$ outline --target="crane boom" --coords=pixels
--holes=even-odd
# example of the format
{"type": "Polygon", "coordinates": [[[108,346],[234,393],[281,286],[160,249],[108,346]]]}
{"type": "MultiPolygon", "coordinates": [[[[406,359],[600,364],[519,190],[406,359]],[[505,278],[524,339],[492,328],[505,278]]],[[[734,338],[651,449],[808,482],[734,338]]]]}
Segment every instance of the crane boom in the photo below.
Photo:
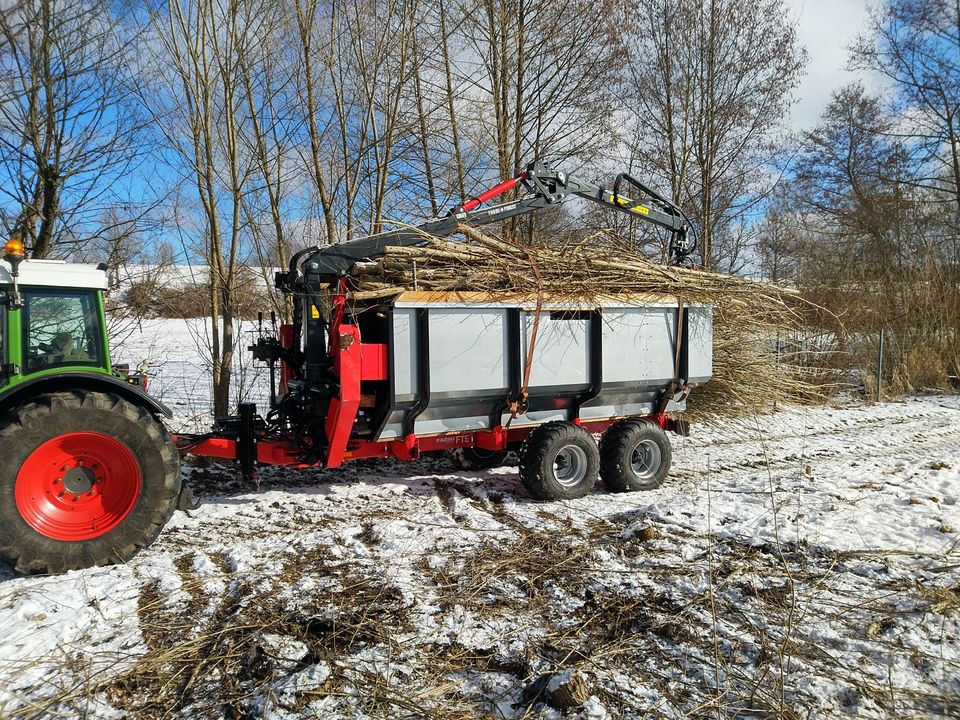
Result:
{"type": "Polygon", "coordinates": [[[533,160],[519,176],[505,180],[495,186],[451,209],[445,217],[432,219],[418,226],[379,233],[349,242],[307,249],[293,256],[288,272],[277,274],[276,282],[278,289],[289,290],[300,276],[299,266],[304,256],[308,256],[303,262],[304,274],[314,281],[327,282],[346,275],[357,262],[382,256],[388,246],[414,246],[426,244],[431,237],[450,237],[460,224],[479,226],[523,215],[542,209],[556,206],[573,197],[580,197],[664,228],[671,232],[669,260],[672,265],[684,265],[694,249],[687,239],[689,223],[685,215],[674,203],[626,173],[617,175],[612,190],[554,169],[546,162],[533,160]],[[485,207],[480,206],[514,189],[522,186],[528,193],[515,200],[485,207]],[[641,200],[621,194],[620,187],[628,184],[641,200]]]}

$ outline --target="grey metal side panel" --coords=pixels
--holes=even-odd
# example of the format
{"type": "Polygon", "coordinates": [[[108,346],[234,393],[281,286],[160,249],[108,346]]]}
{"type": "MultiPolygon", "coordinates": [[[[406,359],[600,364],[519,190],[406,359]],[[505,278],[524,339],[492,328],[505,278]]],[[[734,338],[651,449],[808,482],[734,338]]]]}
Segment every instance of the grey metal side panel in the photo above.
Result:
{"type": "Polygon", "coordinates": [[[450,417],[419,419],[415,422],[416,433],[425,435],[472,430],[482,430],[490,428],[490,422],[489,415],[475,416],[463,416],[453,408],[454,415],[450,417]]]}
{"type": "Polygon", "coordinates": [[[713,316],[712,307],[708,306],[689,307],[688,332],[688,381],[695,383],[704,383],[712,377],[713,367],[712,363],[713,349],[713,316]]]}
{"type": "Polygon", "coordinates": [[[492,308],[461,309],[457,308],[440,308],[430,310],[430,388],[432,396],[448,392],[472,394],[482,391],[507,391],[509,384],[507,365],[506,309],[492,308]]]}
{"type": "MultiPolygon", "coordinates": [[[[543,311],[541,315],[531,369],[529,386],[532,390],[538,387],[565,385],[589,385],[589,369],[588,321],[584,319],[552,319],[549,312],[543,311]]],[[[521,316],[521,338],[523,345],[521,352],[521,367],[525,367],[531,342],[535,312],[523,312],[521,316]]]]}
{"type": "Polygon", "coordinates": [[[677,309],[668,307],[646,307],[609,308],[604,311],[603,332],[603,383],[610,383],[631,381],[646,386],[667,384],[673,379],[675,354],[674,341],[676,335],[677,309]]]}
{"type": "Polygon", "coordinates": [[[398,401],[411,401],[417,390],[417,349],[415,339],[416,310],[411,308],[396,308],[393,312],[393,353],[395,392],[398,401]]]}
{"type": "Polygon", "coordinates": [[[508,364],[507,309],[499,307],[430,308],[430,403],[415,423],[415,433],[424,435],[467,430],[489,429],[491,407],[509,392],[508,364]]]}
{"type": "MultiPolygon", "coordinates": [[[[508,354],[506,327],[507,309],[502,307],[479,307],[459,308],[430,305],[429,317],[430,403],[416,421],[414,430],[418,435],[490,428],[489,409],[477,398],[493,396],[506,398],[509,390],[507,358],[508,354]]],[[[393,345],[395,397],[398,404],[415,402],[419,390],[418,386],[416,333],[418,320],[416,307],[394,308],[393,345]]],[[[405,409],[398,409],[391,413],[379,439],[389,439],[402,437],[405,409]]]]}
{"type": "Polygon", "coordinates": [[[586,405],[581,408],[580,416],[582,420],[601,420],[616,417],[623,417],[635,415],[651,415],[655,410],[656,404],[652,403],[607,404],[594,406],[586,405]]]}
{"type": "MultiPolygon", "coordinates": [[[[632,402],[611,404],[607,403],[594,406],[586,405],[581,408],[580,418],[584,420],[605,419],[611,418],[654,414],[657,408],[657,402],[632,402]]],[[[686,409],[686,401],[678,403],[670,400],[666,408],[666,412],[679,412],[686,409]]]]}
{"type": "MultiPolygon", "coordinates": [[[[393,344],[392,351],[394,367],[393,381],[396,401],[400,403],[409,403],[415,401],[418,382],[417,371],[418,351],[415,340],[415,332],[417,320],[415,308],[394,308],[392,315],[393,321],[393,344]]],[[[385,426],[378,439],[385,440],[400,438],[403,434],[403,422],[405,410],[392,410],[385,426]]]]}
{"type": "MultiPolygon", "coordinates": [[[[597,419],[650,414],[656,411],[663,391],[674,378],[676,352],[676,333],[678,314],[677,307],[633,306],[605,309],[603,344],[603,387],[599,396],[585,404],[581,411],[581,419],[597,419]],[[609,387],[618,382],[620,387],[609,387]]],[[[686,348],[688,381],[698,383],[708,380],[712,372],[712,308],[695,306],[686,309],[688,334],[686,348]]],[[[686,403],[670,401],[666,409],[670,412],[685,410],[686,403]]]]}
{"type": "MultiPolygon", "coordinates": [[[[533,411],[518,416],[510,422],[510,427],[520,427],[543,424],[547,422],[569,420],[569,413],[565,410],[547,410],[543,411],[533,411]]],[[[509,413],[502,415],[501,421],[501,425],[505,425],[510,419],[509,413]]]]}

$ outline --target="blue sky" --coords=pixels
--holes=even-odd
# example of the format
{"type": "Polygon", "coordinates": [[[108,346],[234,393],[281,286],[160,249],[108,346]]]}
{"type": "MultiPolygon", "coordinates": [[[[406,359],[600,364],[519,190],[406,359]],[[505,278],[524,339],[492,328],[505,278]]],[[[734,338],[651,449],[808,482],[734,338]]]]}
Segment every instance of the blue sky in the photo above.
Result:
{"type": "Polygon", "coordinates": [[[868,0],[789,0],[798,23],[799,40],[807,49],[809,56],[806,74],[796,92],[797,102],[791,110],[790,124],[793,129],[810,129],[816,124],[833,91],[843,85],[855,80],[860,76],[845,69],[848,55],[847,49],[864,27],[867,18],[868,0]]]}

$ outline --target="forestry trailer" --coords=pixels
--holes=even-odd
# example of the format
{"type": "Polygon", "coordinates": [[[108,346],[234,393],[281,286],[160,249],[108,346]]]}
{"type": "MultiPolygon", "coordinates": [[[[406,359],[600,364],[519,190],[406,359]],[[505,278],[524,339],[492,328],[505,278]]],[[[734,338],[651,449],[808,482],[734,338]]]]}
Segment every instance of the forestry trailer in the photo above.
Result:
{"type": "Polygon", "coordinates": [[[712,374],[712,315],[710,306],[686,304],[666,296],[574,303],[542,294],[538,296],[408,291],[387,300],[357,300],[351,294],[347,276],[356,263],[380,257],[389,246],[414,246],[454,234],[458,225],[488,224],[581,197],[654,223],[671,231],[671,262],[681,265],[691,253],[685,215],[672,203],[624,173],[609,191],[534,162],[525,171],[423,225],[299,252],[276,278],[276,290],[293,296],[294,321],[250,347],[255,358],[270,365],[271,407],[262,416],[252,404],[240,404],[237,415],[218,419],[209,434],[170,436],[162,423],[171,411],[146,393],[145,378],[112,365],[104,315],[105,267],[26,259],[18,240],[7,242],[0,267],[0,556],[22,572],[53,572],[126,561],[156,538],[177,507],[192,502],[181,488],[180,455],[191,454],[234,460],[249,478],[258,464],[332,468],[361,457],[416,460],[426,453],[451,450],[464,469],[478,470],[501,465],[510,451],[518,453],[520,477],[534,499],[578,498],[590,492],[599,476],[612,492],[658,488],[669,470],[672,451],[664,430],[686,433],[686,424],[668,414],[683,409],[688,390],[712,374]],[[527,191],[518,199],[485,208],[480,205],[517,188],[527,191]],[[643,199],[619,194],[624,184],[643,199]]]}

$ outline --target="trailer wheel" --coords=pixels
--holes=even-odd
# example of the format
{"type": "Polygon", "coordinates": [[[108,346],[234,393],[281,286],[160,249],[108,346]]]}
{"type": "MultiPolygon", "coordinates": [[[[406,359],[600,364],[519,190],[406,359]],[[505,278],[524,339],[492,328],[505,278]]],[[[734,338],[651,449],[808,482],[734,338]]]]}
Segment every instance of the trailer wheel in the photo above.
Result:
{"type": "Polygon", "coordinates": [[[176,508],[181,482],[177,450],[162,424],[148,411],[111,394],[78,390],[46,394],[9,412],[0,422],[0,556],[24,573],[56,572],[127,561],[158,536],[176,508]]]}
{"type": "Polygon", "coordinates": [[[572,423],[560,421],[547,423],[534,429],[523,444],[520,451],[520,475],[528,492],[537,500],[572,499],[582,497],[589,493],[596,483],[599,467],[599,453],[597,445],[593,438],[586,430],[572,423]]]}
{"type": "Polygon", "coordinates": [[[505,462],[508,454],[507,450],[492,451],[477,447],[465,447],[452,450],[450,454],[462,470],[477,471],[501,467],[505,462]]]}
{"type": "Polygon", "coordinates": [[[603,435],[600,444],[600,474],[605,486],[613,492],[622,492],[651,490],[661,486],[669,472],[672,459],[672,449],[666,433],[658,425],[642,420],[621,420],[611,426],[603,435]]]}

